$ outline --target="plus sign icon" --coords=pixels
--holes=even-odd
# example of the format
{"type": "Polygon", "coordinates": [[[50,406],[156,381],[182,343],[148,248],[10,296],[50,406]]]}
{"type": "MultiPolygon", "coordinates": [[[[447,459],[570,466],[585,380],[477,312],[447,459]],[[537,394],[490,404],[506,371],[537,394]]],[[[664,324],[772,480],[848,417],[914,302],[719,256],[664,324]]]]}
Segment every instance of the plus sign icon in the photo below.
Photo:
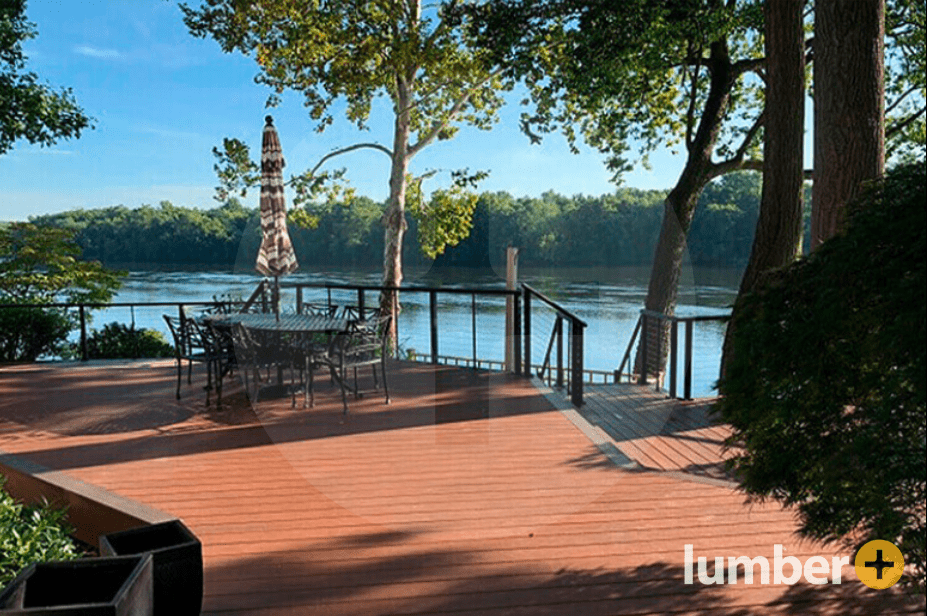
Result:
{"type": "Polygon", "coordinates": [[[886,589],[895,584],[901,577],[904,567],[904,560],[900,550],[890,542],[882,540],[873,540],[863,545],[856,554],[855,563],[855,570],[860,580],[869,587],[876,589],[886,589]]]}

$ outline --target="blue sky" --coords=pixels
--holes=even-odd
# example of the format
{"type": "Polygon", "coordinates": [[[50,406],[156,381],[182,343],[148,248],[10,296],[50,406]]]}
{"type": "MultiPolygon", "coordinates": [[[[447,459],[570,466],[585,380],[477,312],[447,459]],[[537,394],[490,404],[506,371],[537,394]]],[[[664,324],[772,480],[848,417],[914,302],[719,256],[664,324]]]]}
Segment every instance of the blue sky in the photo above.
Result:
{"type": "MultiPolygon", "coordinates": [[[[259,149],[268,88],[255,84],[256,64],[240,54],[223,54],[215,42],[189,36],[176,1],[156,0],[28,0],[27,16],[38,28],[38,37],[24,44],[30,69],[55,88],[69,87],[86,113],[94,118],[95,127],[77,140],[63,141],[47,149],[20,142],[0,159],[0,220],[23,220],[33,215],[78,208],[91,208],[122,204],[131,207],[168,200],[177,205],[210,208],[218,204],[213,197],[216,182],[211,151],[226,136],[237,137],[259,149]]],[[[519,107],[514,97],[491,132],[464,127],[455,139],[430,146],[413,161],[413,170],[471,168],[491,171],[481,190],[505,190],[517,196],[536,196],[549,189],[571,196],[579,193],[597,195],[615,190],[599,154],[585,149],[579,156],[570,153],[562,137],[551,135],[540,145],[531,145],[518,128],[519,107]]],[[[384,104],[374,110],[369,133],[362,133],[343,119],[318,135],[298,95],[288,94],[273,114],[290,172],[306,169],[329,151],[362,140],[375,140],[388,145],[391,132],[389,108],[384,104]]],[[[381,201],[387,196],[388,158],[368,149],[337,158],[329,165],[348,168],[348,177],[358,193],[381,201]]],[[[638,169],[625,177],[625,185],[640,188],[670,188],[684,163],[681,157],[659,152],[653,159],[653,171],[638,169]]],[[[257,193],[250,193],[245,205],[257,205],[257,193]]],[[[437,188],[441,180],[434,179],[425,188],[437,188]]]]}

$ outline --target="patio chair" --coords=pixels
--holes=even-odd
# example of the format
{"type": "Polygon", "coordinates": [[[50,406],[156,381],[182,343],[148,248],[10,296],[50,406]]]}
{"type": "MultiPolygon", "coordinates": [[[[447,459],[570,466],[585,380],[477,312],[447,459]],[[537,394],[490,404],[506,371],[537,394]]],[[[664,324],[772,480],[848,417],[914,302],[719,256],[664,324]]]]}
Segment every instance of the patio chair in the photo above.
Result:
{"type": "MultiPolygon", "coordinates": [[[[224,378],[230,374],[237,368],[238,364],[233,342],[231,330],[227,327],[216,326],[212,322],[208,321],[203,325],[194,322],[194,326],[200,328],[201,338],[205,341],[209,364],[208,372],[209,380],[208,388],[212,385],[212,378],[215,377],[215,385],[217,392],[217,407],[221,407],[222,399],[222,386],[224,378]]],[[[209,403],[209,389],[207,389],[207,406],[209,403]]]]}
{"type": "MultiPolygon", "coordinates": [[[[231,335],[237,362],[247,394],[255,405],[259,400],[261,381],[261,371],[266,370],[269,378],[272,369],[289,367],[291,371],[291,380],[295,383],[295,371],[303,366],[297,360],[300,352],[291,339],[276,337],[272,340],[265,336],[261,336],[243,325],[237,323],[232,326],[231,335]]],[[[292,392],[295,407],[295,387],[292,392]]]]}
{"type": "Polygon", "coordinates": [[[348,368],[353,371],[355,399],[362,397],[358,383],[358,368],[371,365],[375,389],[379,388],[377,376],[377,365],[381,370],[386,405],[390,403],[386,369],[386,362],[390,346],[389,332],[391,316],[379,316],[375,321],[350,321],[347,331],[336,335],[326,354],[318,360],[330,369],[341,387],[344,414],[348,413],[347,394],[348,386],[346,381],[348,368]]]}
{"type": "MultiPolygon", "coordinates": [[[[181,399],[180,391],[181,387],[183,362],[187,360],[188,368],[188,384],[192,384],[192,363],[202,363],[207,364],[208,380],[211,376],[210,367],[210,355],[207,348],[207,343],[203,340],[202,333],[193,320],[188,318],[179,318],[168,315],[163,315],[174,341],[175,355],[178,370],[177,379],[176,398],[181,399]]],[[[207,393],[211,383],[211,378],[207,385],[207,393]]]]}

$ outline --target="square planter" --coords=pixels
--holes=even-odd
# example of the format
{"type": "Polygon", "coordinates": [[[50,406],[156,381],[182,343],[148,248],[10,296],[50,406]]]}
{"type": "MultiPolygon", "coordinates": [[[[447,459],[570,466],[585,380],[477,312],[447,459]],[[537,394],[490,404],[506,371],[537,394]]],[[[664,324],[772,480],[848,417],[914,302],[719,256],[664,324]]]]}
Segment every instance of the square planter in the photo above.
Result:
{"type": "Polygon", "coordinates": [[[167,522],[150,525],[100,536],[100,555],[126,555],[150,553],[153,559],[153,591],[155,616],[198,616],[202,607],[203,578],[202,546],[197,537],[179,520],[172,520],[167,522]]]}
{"type": "Polygon", "coordinates": [[[152,558],[149,554],[125,557],[89,558],[58,562],[34,563],[22,570],[0,595],[0,614],[40,616],[153,616],[152,558]]]}

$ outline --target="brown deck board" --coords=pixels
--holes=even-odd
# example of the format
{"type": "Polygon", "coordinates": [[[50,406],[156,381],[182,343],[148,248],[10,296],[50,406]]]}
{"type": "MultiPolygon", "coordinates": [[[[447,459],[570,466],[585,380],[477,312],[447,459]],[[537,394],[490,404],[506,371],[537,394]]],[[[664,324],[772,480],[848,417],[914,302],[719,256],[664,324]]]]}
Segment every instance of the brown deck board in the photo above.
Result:
{"type": "Polygon", "coordinates": [[[879,595],[859,585],[849,566],[842,586],[683,585],[683,546],[693,543],[696,555],[772,555],[773,544],[782,544],[789,556],[833,555],[839,549],[798,539],[794,517],[774,503],[746,504],[742,495],[723,483],[685,480],[679,472],[699,474],[719,461],[725,427],[708,425],[698,403],[675,404],[638,388],[593,388],[581,413],[641,467],[631,470],[618,468],[529,381],[498,374],[396,362],[391,368],[392,405],[386,406],[376,393],[351,401],[349,415],[342,416],[339,392],[319,378],[316,409],[291,408],[289,398],[250,405],[239,386],[228,388],[225,408],[205,407],[199,373],[178,402],[172,397],[176,374],[170,362],[133,364],[0,366],[0,448],[182,518],[203,541],[205,568],[204,614],[315,614],[357,616],[388,614],[524,615],[709,614],[854,614],[923,611],[923,601],[908,603],[894,591],[879,595]]]}

